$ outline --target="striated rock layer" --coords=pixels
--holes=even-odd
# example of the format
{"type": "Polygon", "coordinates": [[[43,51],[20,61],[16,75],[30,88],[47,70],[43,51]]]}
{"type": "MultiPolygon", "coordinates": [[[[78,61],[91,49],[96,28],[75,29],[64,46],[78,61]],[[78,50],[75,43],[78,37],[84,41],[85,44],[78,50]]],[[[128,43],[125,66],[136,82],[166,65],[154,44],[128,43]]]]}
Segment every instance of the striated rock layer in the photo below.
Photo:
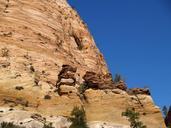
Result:
{"type": "Polygon", "coordinates": [[[133,107],[140,112],[142,121],[150,128],[165,127],[160,110],[154,104],[148,92],[144,92],[141,90],[136,89],[127,93],[125,83],[122,82],[118,83],[113,82],[111,75],[108,70],[102,55],[97,48],[93,39],[83,21],[81,20],[76,11],[71,8],[65,0],[0,0],[0,107],[0,122],[5,121],[11,121],[28,127],[32,127],[35,125],[38,127],[42,127],[42,121],[39,115],[42,115],[53,122],[55,127],[68,127],[69,125],[65,117],[69,116],[70,113],[74,106],[84,106],[86,110],[88,122],[92,128],[95,127],[99,128],[101,126],[113,128],[117,127],[122,128],[128,127],[129,123],[125,118],[121,117],[121,113],[129,107],[133,107]],[[79,88],[81,84],[86,84],[88,90],[80,92],[79,88]],[[37,114],[35,119],[39,118],[38,122],[31,116],[37,114]],[[133,93],[137,90],[142,94],[133,93]],[[32,124],[28,124],[30,119],[32,124]]]}

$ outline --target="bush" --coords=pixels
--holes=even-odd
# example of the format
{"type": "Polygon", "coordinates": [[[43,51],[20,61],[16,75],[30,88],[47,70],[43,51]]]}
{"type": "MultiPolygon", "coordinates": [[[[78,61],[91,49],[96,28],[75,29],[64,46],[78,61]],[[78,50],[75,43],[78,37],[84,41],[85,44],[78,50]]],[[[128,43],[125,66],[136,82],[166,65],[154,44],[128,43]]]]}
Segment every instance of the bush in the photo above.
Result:
{"type": "Polygon", "coordinates": [[[84,93],[88,88],[88,86],[84,83],[82,84],[81,84],[79,88],[78,89],[78,90],[80,94],[84,94],[84,93]]]}
{"type": "Polygon", "coordinates": [[[4,57],[8,57],[9,55],[9,49],[5,47],[1,49],[1,56],[4,57]]]}
{"type": "Polygon", "coordinates": [[[163,114],[163,116],[165,123],[167,127],[167,128],[171,128],[170,116],[171,110],[171,106],[169,107],[164,106],[162,110],[163,114]]]}
{"type": "Polygon", "coordinates": [[[89,88],[88,87],[84,82],[83,85],[82,83],[78,89],[80,99],[83,100],[87,101],[87,98],[85,94],[84,95],[85,91],[89,88]]]}
{"type": "Polygon", "coordinates": [[[55,128],[53,127],[52,127],[52,123],[48,123],[50,124],[44,124],[43,128],[55,128]]]}
{"type": "Polygon", "coordinates": [[[14,123],[7,122],[3,122],[0,124],[0,128],[26,128],[24,127],[19,126],[17,125],[12,124],[14,123]]]}
{"type": "Polygon", "coordinates": [[[123,116],[127,117],[129,122],[130,122],[130,127],[133,128],[148,128],[144,125],[143,124],[140,120],[139,122],[139,117],[140,115],[137,111],[136,113],[134,109],[126,109],[126,111],[122,113],[122,117],[123,116]]]}
{"type": "Polygon", "coordinates": [[[85,111],[83,107],[79,108],[80,107],[74,107],[71,113],[71,117],[69,117],[69,119],[72,123],[70,127],[68,128],[88,128],[86,121],[86,116],[85,111]]]}
{"type": "Polygon", "coordinates": [[[114,79],[114,83],[119,83],[117,82],[123,81],[123,79],[121,75],[120,74],[116,74],[114,79]]]}
{"type": "Polygon", "coordinates": [[[21,86],[16,86],[15,89],[20,91],[21,90],[25,89],[21,86]]]}
{"type": "Polygon", "coordinates": [[[165,105],[162,109],[163,115],[165,119],[168,113],[168,109],[165,105]]]}
{"type": "Polygon", "coordinates": [[[49,100],[51,99],[51,96],[50,95],[46,95],[45,94],[44,99],[49,100]]]}

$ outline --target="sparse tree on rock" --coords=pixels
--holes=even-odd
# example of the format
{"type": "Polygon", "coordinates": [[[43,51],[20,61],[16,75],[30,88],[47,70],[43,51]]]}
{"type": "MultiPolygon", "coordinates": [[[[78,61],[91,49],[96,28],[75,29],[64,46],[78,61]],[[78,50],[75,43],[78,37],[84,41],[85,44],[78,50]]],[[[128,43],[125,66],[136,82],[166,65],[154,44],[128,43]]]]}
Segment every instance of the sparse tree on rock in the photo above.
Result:
{"type": "Polygon", "coordinates": [[[139,117],[140,115],[137,111],[136,113],[134,109],[129,109],[131,108],[127,109],[126,110],[126,111],[122,113],[122,117],[123,116],[127,117],[129,122],[130,122],[130,127],[133,128],[147,128],[140,120],[139,122],[139,117]]]}
{"type": "Polygon", "coordinates": [[[86,116],[85,111],[83,107],[79,108],[80,107],[74,107],[74,108],[71,113],[71,117],[69,117],[69,119],[72,123],[70,127],[68,128],[88,128],[86,121],[86,116]]]}

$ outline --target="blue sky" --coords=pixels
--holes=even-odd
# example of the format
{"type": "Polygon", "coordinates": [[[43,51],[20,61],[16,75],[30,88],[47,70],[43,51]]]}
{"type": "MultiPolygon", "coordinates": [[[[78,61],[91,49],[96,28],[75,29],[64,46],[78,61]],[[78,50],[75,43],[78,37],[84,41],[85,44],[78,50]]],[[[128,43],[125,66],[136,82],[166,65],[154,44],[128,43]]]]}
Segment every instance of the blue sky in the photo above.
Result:
{"type": "Polygon", "coordinates": [[[69,0],[69,2],[78,12],[84,21],[87,23],[91,33],[93,35],[97,45],[103,54],[107,62],[109,68],[112,74],[120,73],[124,78],[129,87],[150,87],[152,95],[156,104],[160,106],[167,105],[171,105],[171,96],[170,98],[171,90],[171,4],[170,0],[69,0]]]}

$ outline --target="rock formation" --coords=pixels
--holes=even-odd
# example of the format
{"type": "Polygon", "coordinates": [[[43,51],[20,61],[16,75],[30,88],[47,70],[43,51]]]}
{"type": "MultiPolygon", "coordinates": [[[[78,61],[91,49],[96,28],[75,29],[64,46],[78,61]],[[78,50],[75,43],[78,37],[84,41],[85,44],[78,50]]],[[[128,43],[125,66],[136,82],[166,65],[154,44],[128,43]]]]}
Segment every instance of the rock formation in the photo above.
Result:
{"type": "Polygon", "coordinates": [[[66,120],[74,106],[85,106],[87,117],[90,127],[95,128],[99,128],[102,126],[105,128],[113,127],[128,128],[129,122],[121,116],[121,113],[126,110],[127,107],[132,107],[141,113],[141,120],[150,128],[160,127],[165,128],[161,113],[158,107],[155,106],[148,92],[140,89],[129,91],[131,94],[126,92],[127,88],[124,82],[114,83],[102,55],[97,48],[93,39],[89,32],[85,23],[80,18],[76,11],[69,6],[66,0],[0,0],[0,107],[0,122],[5,121],[13,122],[20,125],[29,127],[30,128],[34,126],[38,127],[42,127],[42,121],[46,121],[53,122],[53,125],[57,128],[68,127],[70,123],[66,120]],[[83,84],[87,87],[83,95],[86,97],[86,102],[80,98],[79,86],[83,84]]]}

